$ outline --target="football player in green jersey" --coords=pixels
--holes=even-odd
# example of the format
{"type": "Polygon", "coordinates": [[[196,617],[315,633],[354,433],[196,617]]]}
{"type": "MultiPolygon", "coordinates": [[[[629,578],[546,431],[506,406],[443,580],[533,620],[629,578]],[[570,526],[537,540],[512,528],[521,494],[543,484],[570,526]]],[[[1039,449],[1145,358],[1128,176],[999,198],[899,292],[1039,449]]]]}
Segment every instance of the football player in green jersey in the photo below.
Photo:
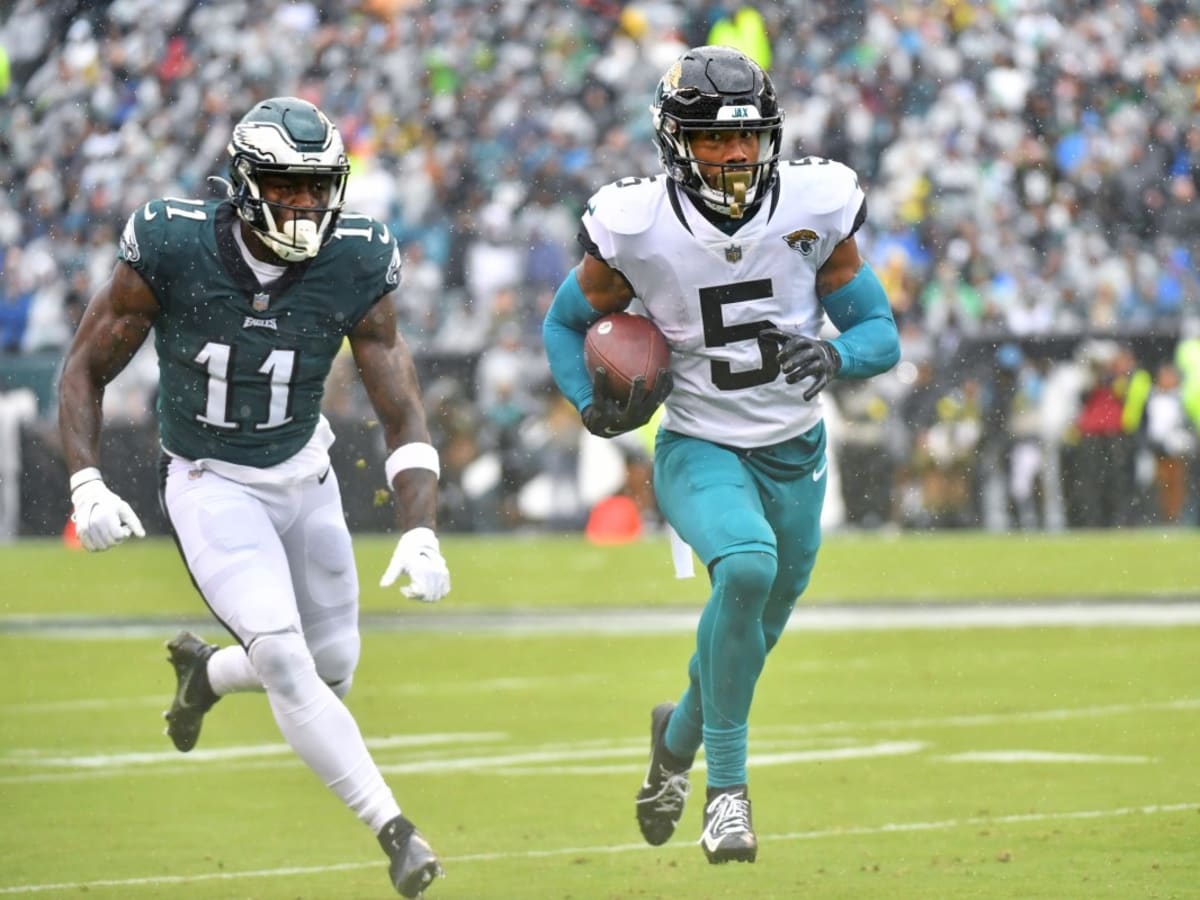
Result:
{"type": "Polygon", "coordinates": [[[386,587],[407,574],[406,596],[433,603],[450,591],[449,573],[434,532],[440,457],[430,441],[411,352],[397,330],[392,295],[400,280],[400,256],[396,242],[383,224],[342,210],[349,165],[337,128],[318,108],[294,97],[261,101],[237,123],[230,142],[228,196],[217,201],[158,199],[135,211],[125,226],[112,276],[92,298],[66,358],[60,384],[60,423],[78,536],[85,549],[101,552],[145,531],[133,509],[104,484],[98,455],[104,390],[153,331],[160,375],[157,409],[162,450],[160,497],[189,574],[212,613],[237,641],[222,649],[184,631],[167,644],[178,687],[167,717],[167,733],[181,752],[196,745],[204,715],[224,694],[263,690],[285,740],[312,770],[375,832],[390,861],[393,886],[406,897],[417,897],[442,872],[438,858],[396,803],[344,702],[359,657],[358,584],[350,537],[328,451],[335,437],[320,410],[326,376],[339,349],[347,340],[387,444],[386,479],[395,494],[400,540],[380,583],[386,587]]]}

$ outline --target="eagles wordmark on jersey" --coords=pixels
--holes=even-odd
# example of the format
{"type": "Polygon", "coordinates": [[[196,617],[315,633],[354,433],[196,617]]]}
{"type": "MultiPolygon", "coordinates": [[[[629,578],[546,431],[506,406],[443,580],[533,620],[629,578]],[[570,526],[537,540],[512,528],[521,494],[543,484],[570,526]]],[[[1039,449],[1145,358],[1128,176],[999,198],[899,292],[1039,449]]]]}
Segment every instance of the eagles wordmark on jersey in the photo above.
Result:
{"type": "Polygon", "coordinates": [[[284,461],[305,445],[317,426],[325,379],[345,337],[375,302],[399,286],[401,261],[398,245],[386,227],[366,216],[343,213],[331,241],[315,258],[289,265],[277,282],[262,286],[243,258],[233,233],[238,218],[228,202],[169,198],[152,201],[131,215],[121,238],[119,256],[143,277],[162,307],[154,326],[161,377],[157,403],[163,447],[171,453],[189,459],[211,458],[262,468],[284,461]]]}

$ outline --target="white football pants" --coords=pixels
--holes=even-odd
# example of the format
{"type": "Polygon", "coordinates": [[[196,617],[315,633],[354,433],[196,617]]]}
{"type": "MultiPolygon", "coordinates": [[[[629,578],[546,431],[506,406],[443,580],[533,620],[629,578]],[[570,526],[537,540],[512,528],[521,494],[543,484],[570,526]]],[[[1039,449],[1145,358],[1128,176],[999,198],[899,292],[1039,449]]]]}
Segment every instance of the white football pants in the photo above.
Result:
{"type": "Polygon", "coordinates": [[[170,459],[163,488],[164,505],[190,575],[212,613],[242,644],[219,651],[209,661],[210,680],[219,695],[239,690],[265,690],[275,718],[286,741],[318,776],[376,832],[400,811],[369,754],[355,720],[340,699],[348,691],[359,656],[358,584],[350,536],[344,517],[335,473],[289,485],[244,485],[177,459],[170,459]]]}

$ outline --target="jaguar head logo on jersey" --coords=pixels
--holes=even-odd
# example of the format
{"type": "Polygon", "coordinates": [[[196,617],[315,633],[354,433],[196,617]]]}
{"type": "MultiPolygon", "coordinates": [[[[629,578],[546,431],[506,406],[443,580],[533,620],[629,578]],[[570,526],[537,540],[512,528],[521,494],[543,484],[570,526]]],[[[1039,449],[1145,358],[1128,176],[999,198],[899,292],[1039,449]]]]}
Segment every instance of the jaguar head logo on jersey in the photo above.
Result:
{"type": "Polygon", "coordinates": [[[274,253],[289,264],[313,258],[333,232],[343,205],[349,166],[341,136],[336,127],[317,107],[296,97],[277,97],[259,103],[248,112],[235,127],[227,149],[230,159],[228,194],[239,215],[274,253]],[[317,198],[317,204],[292,204],[293,191],[285,192],[286,200],[267,199],[264,192],[265,179],[291,178],[294,184],[317,198]]]}
{"type": "Polygon", "coordinates": [[[793,249],[805,256],[811,255],[819,238],[818,234],[810,229],[798,229],[783,236],[786,243],[793,249]]]}
{"type": "Polygon", "coordinates": [[[775,183],[781,149],[783,116],[771,80],[764,70],[741,52],[729,47],[703,46],[689,51],[673,63],[659,82],[650,108],[656,146],[668,176],[689,194],[722,215],[739,219],[763,199],[775,183]],[[690,143],[695,134],[715,131],[753,132],[758,135],[758,159],[725,164],[698,161],[690,143]],[[708,170],[719,169],[716,177],[705,178],[701,165],[708,170]]]}

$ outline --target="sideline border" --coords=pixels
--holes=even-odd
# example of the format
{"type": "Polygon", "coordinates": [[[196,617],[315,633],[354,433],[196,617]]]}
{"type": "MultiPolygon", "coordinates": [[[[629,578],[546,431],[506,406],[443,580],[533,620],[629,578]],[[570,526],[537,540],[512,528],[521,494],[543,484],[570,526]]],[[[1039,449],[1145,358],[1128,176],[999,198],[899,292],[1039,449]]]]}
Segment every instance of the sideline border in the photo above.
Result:
{"type": "MultiPolygon", "coordinates": [[[[1083,598],[1066,603],[919,603],[843,604],[796,607],[788,624],[788,631],[938,630],[943,629],[1054,627],[1171,627],[1200,625],[1200,601],[1099,601],[1083,598]]],[[[360,630],[385,632],[498,633],[666,634],[694,631],[701,609],[649,610],[642,608],[587,609],[394,613],[364,613],[360,619],[360,630]]],[[[215,625],[210,617],[28,616],[0,616],[0,634],[85,638],[160,636],[183,627],[204,629],[215,625]]]]}

